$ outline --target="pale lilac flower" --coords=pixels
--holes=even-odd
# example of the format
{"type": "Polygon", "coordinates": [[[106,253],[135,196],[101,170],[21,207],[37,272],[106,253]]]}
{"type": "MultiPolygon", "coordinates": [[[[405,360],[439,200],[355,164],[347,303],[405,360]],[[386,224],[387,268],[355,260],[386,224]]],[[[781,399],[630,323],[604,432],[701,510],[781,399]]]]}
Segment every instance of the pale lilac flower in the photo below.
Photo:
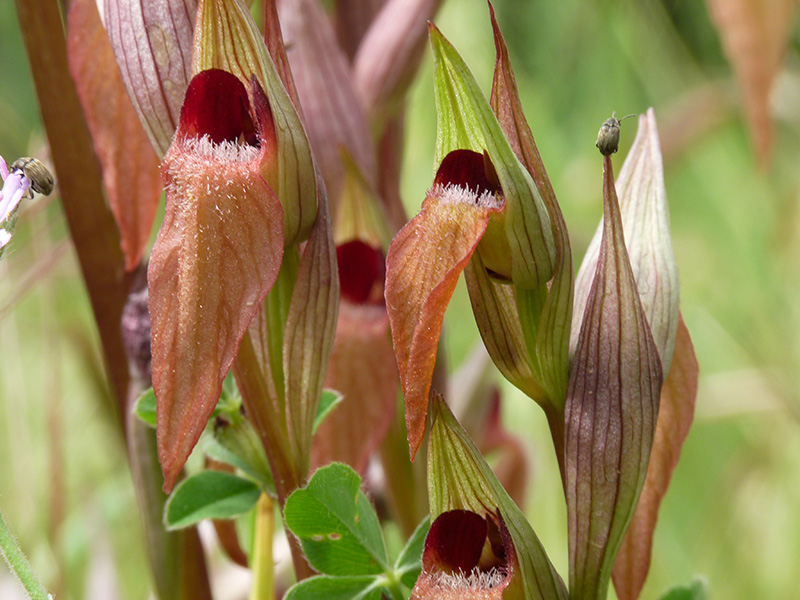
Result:
{"type": "Polygon", "coordinates": [[[30,186],[30,182],[21,169],[15,169],[9,173],[8,168],[3,158],[0,156],[0,174],[3,180],[3,185],[0,191],[0,255],[11,239],[15,222],[16,212],[21,198],[27,194],[30,186]]]}

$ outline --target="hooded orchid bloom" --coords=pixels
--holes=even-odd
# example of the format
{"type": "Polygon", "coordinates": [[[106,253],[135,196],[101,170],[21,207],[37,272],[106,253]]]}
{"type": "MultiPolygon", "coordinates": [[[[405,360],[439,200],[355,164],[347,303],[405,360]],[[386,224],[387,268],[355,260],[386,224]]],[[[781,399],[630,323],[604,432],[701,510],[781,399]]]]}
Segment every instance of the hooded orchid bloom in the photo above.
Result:
{"type": "Polygon", "coordinates": [[[500,483],[469,436],[453,415],[440,395],[432,393],[431,404],[432,423],[428,456],[428,490],[432,523],[425,542],[422,560],[422,572],[410,597],[417,600],[504,599],[534,600],[538,598],[557,600],[567,599],[567,591],[531,526],[500,483]]]}
{"type": "MultiPolygon", "coordinates": [[[[157,397],[159,458],[165,475],[165,489],[170,489],[212,412],[225,377],[233,363],[248,329],[283,269],[285,247],[292,257],[280,295],[292,295],[294,276],[303,290],[312,283],[296,271],[314,273],[314,268],[297,266],[298,244],[310,238],[317,222],[320,187],[310,147],[290,94],[291,84],[283,80],[273,59],[246,5],[241,0],[203,1],[198,2],[192,57],[192,77],[185,95],[177,130],[162,165],[167,201],[166,215],[149,264],[149,305],[152,321],[153,385],[157,397]]],[[[298,418],[304,431],[311,428],[306,414],[298,418]]],[[[301,385],[302,394],[319,397],[301,385]]],[[[283,387],[296,385],[291,377],[283,387]]]]}
{"type": "Polygon", "coordinates": [[[283,254],[283,212],[278,197],[262,175],[262,165],[275,160],[274,128],[267,100],[255,77],[251,82],[252,108],[244,85],[234,75],[222,70],[207,70],[196,75],[189,84],[174,142],[164,159],[162,174],[166,184],[167,207],[164,222],[152,252],[149,268],[149,303],[152,322],[153,383],[159,403],[158,434],[162,465],[169,487],[195,444],[218,399],[223,379],[231,367],[244,332],[277,278],[283,254]]]}
{"type": "Polygon", "coordinates": [[[547,294],[547,283],[553,277],[557,253],[551,218],[535,181],[517,157],[492,110],[462,59],[436,28],[432,26],[430,32],[436,67],[436,91],[439,132],[437,146],[438,170],[419,214],[400,231],[391,245],[387,259],[386,297],[399,369],[406,402],[406,419],[412,458],[420,445],[424,433],[428,399],[444,313],[460,274],[471,261],[479,261],[481,272],[493,279],[536,294],[547,294]]]}

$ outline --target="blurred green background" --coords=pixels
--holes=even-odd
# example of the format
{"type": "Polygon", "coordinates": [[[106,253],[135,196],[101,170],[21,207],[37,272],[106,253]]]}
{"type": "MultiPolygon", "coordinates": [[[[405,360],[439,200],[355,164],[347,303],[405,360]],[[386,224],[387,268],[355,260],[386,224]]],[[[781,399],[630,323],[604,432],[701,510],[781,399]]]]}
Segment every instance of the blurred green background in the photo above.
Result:
{"type": "MultiPolygon", "coordinates": [[[[800,355],[800,36],[795,22],[784,66],[773,91],[776,133],[771,163],[759,169],[740,108],[735,81],[703,2],[685,0],[599,1],[496,0],[498,19],[509,46],[526,113],[571,232],[576,262],[580,260],[601,215],[602,161],[594,145],[598,127],[614,110],[620,115],[655,108],[663,145],[674,245],[681,279],[682,309],[702,368],[696,418],[661,512],[644,599],[658,598],[668,587],[701,576],[707,580],[711,598],[800,599],[800,355]]],[[[145,598],[149,588],[129,473],[115,426],[97,398],[107,393],[88,304],[57,199],[39,198],[23,207],[17,233],[0,266],[0,507],[44,580],[66,598],[145,598]]],[[[532,471],[527,512],[561,574],[567,576],[566,513],[546,422],[535,405],[508,386],[507,421],[531,449],[532,471]]],[[[22,154],[46,158],[45,143],[12,2],[0,2],[0,153],[10,162],[22,154]]],[[[435,127],[430,56],[410,94],[403,192],[409,211],[416,211],[432,179],[435,127]]],[[[436,20],[489,93],[494,57],[487,7],[481,0],[448,0],[436,20]]],[[[447,315],[446,342],[454,370],[479,338],[462,285],[447,315]]],[[[636,132],[634,119],[623,123],[620,153],[614,158],[617,173],[636,132]]],[[[0,568],[0,598],[14,598],[15,585],[0,568]]]]}

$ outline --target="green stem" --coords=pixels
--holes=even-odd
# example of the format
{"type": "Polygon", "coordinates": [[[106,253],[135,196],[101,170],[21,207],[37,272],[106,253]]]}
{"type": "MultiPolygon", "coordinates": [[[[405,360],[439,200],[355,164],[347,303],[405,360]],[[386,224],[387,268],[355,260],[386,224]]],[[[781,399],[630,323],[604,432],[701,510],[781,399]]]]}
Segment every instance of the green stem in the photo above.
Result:
{"type": "Polygon", "coordinates": [[[52,600],[52,596],[47,592],[39,581],[32,567],[17,544],[6,523],[0,511],[0,550],[11,571],[18,579],[32,600],[52,600]]]}
{"type": "Polygon", "coordinates": [[[251,567],[253,574],[253,583],[250,595],[250,600],[274,600],[274,574],[273,551],[274,519],[274,509],[272,499],[263,492],[256,507],[256,516],[255,537],[251,567]]]}
{"type": "MultiPolygon", "coordinates": [[[[280,505],[282,508],[290,493],[302,485],[305,477],[305,473],[299,473],[292,460],[291,450],[285,425],[281,421],[277,409],[271,399],[268,379],[270,375],[261,370],[262,363],[255,348],[254,339],[248,330],[243,339],[233,369],[242,397],[246,413],[251,420],[262,442],[270,464],[280,505]]],[[[293,536],[289,536],[289,544],[298,581],[311,576],[315,573],[306,561],[298,540],[293,536]]]]}
{"type": "Polygon", "coordinates": [[[388,591],[390,596],[392,600],[404,600],[405,597],[401,589],[400,583],[394,572],[390,576],[387,572],[387,577],[385,590],[388,591]]]}

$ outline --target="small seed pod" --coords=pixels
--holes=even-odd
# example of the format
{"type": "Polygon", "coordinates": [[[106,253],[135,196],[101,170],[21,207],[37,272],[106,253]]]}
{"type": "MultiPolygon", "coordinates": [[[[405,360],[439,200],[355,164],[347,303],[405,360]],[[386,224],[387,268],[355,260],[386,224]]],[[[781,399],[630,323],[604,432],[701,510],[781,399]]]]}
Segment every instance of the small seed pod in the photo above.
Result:
{"type": "Polygon", "coordinates": [[[32,189],[37,192],[44,195],[49,195],[53,190],[55,182],[53,176],[39,159],[28,157],[20,157],[11,165],[11,171],[20,170],[29,181],[32,189]]]}
{"type": "Polygon", "coordinates": [[[611,117],[604,122],[599,131],[596,143],[596,146],[605,157],[617,152],[618,148],[620,133],[620,125],[622,120],[635,115],[631,114],[626,116],[621,119],[616,119],[616,112],[613,112],[611,117]]]}

